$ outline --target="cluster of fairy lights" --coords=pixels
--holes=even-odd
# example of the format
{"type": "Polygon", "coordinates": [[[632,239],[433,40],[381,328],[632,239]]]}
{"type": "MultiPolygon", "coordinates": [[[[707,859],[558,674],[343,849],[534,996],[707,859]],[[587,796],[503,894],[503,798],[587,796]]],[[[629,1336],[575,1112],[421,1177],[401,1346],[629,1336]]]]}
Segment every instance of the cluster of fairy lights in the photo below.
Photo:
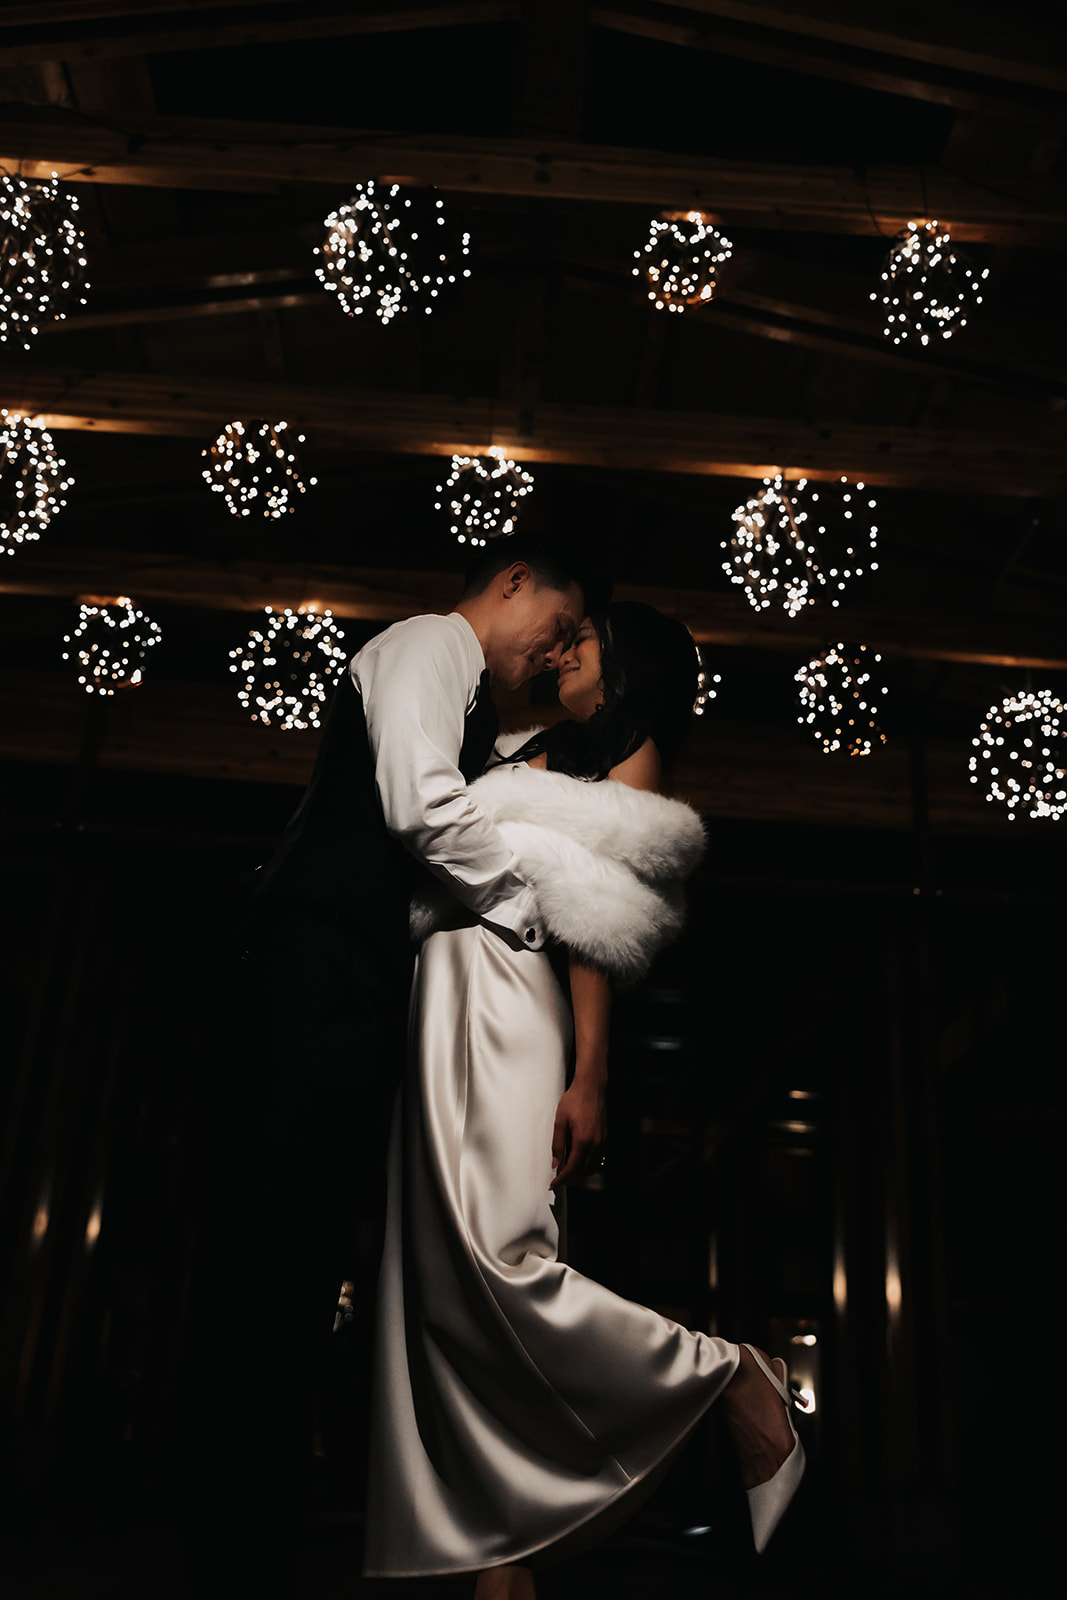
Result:
{"type": "Polygon", "coordinates": [[[871,301],[881,301],[885,317],[883,333],[897,345],[911,338],[924,347],[937,337],[947,339],[966,325],[969,312],[982,303],[981,287],[988,276],[988,268],[978,272],[953,246],[948,230],[935,221],[912,222],[894,239],[881,274],[884,290],[871,292],[871,301]]]}
{"type": "Polygon", "coordinates": [[[158,624],[138,609],[128,597],[120,596],[111,600],[87,599],[79,605],[79,621],[72,634],[64,636],[64,643],[70,647],[62,653],[64,661],[74,657],[80,669],[77,682],[89,693],[111,696],[117,691],[141,685],[146,654],[160,642],[162,635],[158,624]]]}
{"type": "Polygon", "coordinates": [[[792,617],[817,600],[822,592],[830,592],[832,606],[840,604],[837,595],[851,579],[879,568],[870,557],[876,549],[878,528],[867,514],[877,508],[862,482],[851,484],[845,475],[835,484],[811,484],[805,477],[787,485],[781,474],[763,479],[763,487],[732,513],[736,532],[720,546],[728,554],[721,567],[734,584],[742,586],[753,608],[760,611],[778,602],[792,617]]]}
{"type": "MultiPolygon", "coordinates": [[[[213,492],[222,494],[231,513],[244,517],[257,513],[276,520],[294,510],[294,497],[307,491],[306,485],[300,474],[295,453],[289,447],[286,421],[271,423],[264,421],[245,423],[238,420],[228,424],[202,456],[208,460],[202,475],[213,492]]],[[[303,434],[295,436],[300,445],[306,441],[303,434]]],[[[307,482],[313,487],[317,481],[313,476],[307,482]]]]}
{"type": "Polygon", "coordinates": [[[885,744],[886,739],[877,722],[878,702],[888,689],[873,684],[870,662],[881,663],[879,654],[868,655],[867,646],[838,642],[804,664],[795,674],[801,709],[797,721],[819,741],[824,755],[846,751],[851,755],[867,756],[879,744],[885,744]]]}
{"type": "Polygon", "coordinates": [[[58,456],[50,433],[18,413],[0,409],[0,549],[13,555],[17,546],[37,540],[53,518],[66,505],[65,494],[73,485],[73,479],[65,475],[66,463],[58,456]]]}
{"type": "Polygon", "coordinates": [[[429,314],[443,289],[470,275],[469,269],[459,264],[470,254],[470,234],[450,228],[442,200],[436,190],[405,187],[395,184],[384,189],[370,180],[357,186],[354,196],[325,219],[326,238],[314,251],[321,258],[315,274],[325,289],[336,295],[341,308],[353,317],[371,309],[384,325],[417,302],[429,314]]]}
{"type": "Polygon", "coordinates": [[[484,458],[452,454],[450,475],[443,484],[437,485],[437,493],[445,498],[434,503],[437,511],[447,510],[451,518],[451,531],[458,543],[478,547],[486,545],[489,539],[511,534],[515,529],[521,501],[533,491],[534,476],[505,455],[501,447],[493,446],[484,458]]]}
{"type": "Polygon", "coordinates": [[[986,780],[986,800],[1006,805],[1009,821],[1024,813],[1035,819],[1059,820],[1067,808],[1067,744],[1064,725],[1065,706],[1049,689],[1017,693],[990,707],[972,743],[976,752],[969,759],[970,782],[986,780]]]}
{"type": "Polygon", "coordinates": [[[76,221],[79,205],[74,192],[60,190],[56,173],[49,180],[25,179],[5,173],[0,174],[0,343],[12,339],[28,349],[43,323],[64,319],[71,303],[84,304],[87,286],[83,235],[76,221]]]}
{"type": "Polygon", "coordinates": [[[246,642],[230,651],[231,673],[244,676],[237,699],[253,721],[285,731],[319,729],[329,687],[346,660],[342,634],[328,608],[320,613],[315,605],[278,611],[265,606],[263,626],[252,629],[246,642]]]}
{"type": "Polygon", "coordinates": [[[637,264],[632,270],[634,276],[644,276],[648,283],[648,298],[657,309],[680,313],[689,308],[708,303],[715,293],[717,269],[732,256],[733,244],[715,229],[699,211],[691,211],[680,218],[652,220],[648,242],[634,253],[637,264]]]}
{"type": "Polygon", "coordinates": [[[709,672],[704,656],[698,644],[696,648],[698,668],[697,691],[692,711],[697,715],[703,715],[708,704],[717,697],[717,687],[721,682],[721,674],[709,672]]]}

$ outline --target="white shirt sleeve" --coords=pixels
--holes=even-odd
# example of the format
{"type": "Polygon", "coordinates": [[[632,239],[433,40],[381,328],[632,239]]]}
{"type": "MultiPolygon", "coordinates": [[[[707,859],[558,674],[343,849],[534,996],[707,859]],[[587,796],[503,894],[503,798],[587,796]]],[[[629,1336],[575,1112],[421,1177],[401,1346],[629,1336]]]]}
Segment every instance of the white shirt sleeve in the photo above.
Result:
{"type": "Polygon", "coordinates": [[[379,798],[387,828],[487,924],[532,950],[543,946],[544,932],[532,887],[521,877],[517,862],[492,823],[471,798],[458,764],[466,713],[473,701],[482,667],[480,648],[465,619],[455,616],[410,618],[369,642],[349,665],[353,680],[362,697],[379,798]]]}

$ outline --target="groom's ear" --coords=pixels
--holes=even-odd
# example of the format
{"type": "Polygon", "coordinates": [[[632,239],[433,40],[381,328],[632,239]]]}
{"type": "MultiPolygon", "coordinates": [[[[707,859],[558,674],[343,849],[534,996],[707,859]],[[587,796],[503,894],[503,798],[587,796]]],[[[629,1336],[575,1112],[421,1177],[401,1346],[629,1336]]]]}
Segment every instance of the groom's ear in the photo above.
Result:
{"type": "Polygon", "coordinates": [[[529,582],[531,575],[531,569],[527,562],[517,562],[505,571],[503,593],[505,598],[510,598],[519,592],[529,582]]]}

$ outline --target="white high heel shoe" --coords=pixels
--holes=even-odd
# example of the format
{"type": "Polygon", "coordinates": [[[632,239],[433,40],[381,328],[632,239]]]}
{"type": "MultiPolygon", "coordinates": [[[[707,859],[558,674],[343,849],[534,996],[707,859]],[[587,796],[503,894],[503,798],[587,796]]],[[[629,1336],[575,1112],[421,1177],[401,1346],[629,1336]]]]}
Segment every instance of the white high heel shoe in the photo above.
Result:
{"type": "Polygon", "coordinates": [[[745,1344],[760,1369],[777,1391],[786,1407],[786,1414],[794,1441],[793,1450],[770,1479],[746,1491],[756,1553],[762,1553],[796,1492],[804,1473],[806,1458],[792,1419],[792,1400],[787,1386],[788,1370],[785,1362],[777,1357],[772,1364],[781,1372],[772,1371],[753,1347],[745,1344]]]}

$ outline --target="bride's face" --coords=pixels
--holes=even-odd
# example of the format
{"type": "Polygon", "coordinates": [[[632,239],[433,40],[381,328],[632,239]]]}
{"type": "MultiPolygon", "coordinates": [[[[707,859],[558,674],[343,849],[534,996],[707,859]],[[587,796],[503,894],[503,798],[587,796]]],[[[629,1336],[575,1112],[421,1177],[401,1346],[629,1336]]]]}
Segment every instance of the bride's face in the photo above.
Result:
{"type": "Polygon", "coordinates": [[[603,688],[599,639],[594,625],[586,618],[582,623],[569,650],[561,657],[559,668],[558,697],[561,704],[572,716],[580,720],[588,720],[603,702],[603,688]]]}

